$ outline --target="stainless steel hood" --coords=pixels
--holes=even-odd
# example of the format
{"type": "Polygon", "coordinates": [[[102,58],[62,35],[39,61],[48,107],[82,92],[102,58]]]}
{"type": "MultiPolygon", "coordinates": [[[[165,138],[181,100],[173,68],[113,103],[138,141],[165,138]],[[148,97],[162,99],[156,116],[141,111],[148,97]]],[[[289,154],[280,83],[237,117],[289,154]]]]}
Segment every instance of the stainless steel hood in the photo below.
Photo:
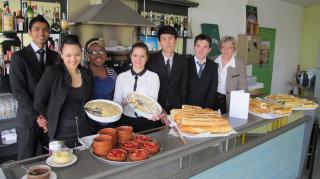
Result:
{"type": "Polygon", "coordinates": [[[129,7],[119,0],[106,0],[101,4],[95,5],[91,5],[84,13],[77,18],[73,20],[71,18],[70,22],[76,24],[86,24],[105,25],[128,26],[155,26],[155,25],[147,20],[135,11],[129,7]]]}

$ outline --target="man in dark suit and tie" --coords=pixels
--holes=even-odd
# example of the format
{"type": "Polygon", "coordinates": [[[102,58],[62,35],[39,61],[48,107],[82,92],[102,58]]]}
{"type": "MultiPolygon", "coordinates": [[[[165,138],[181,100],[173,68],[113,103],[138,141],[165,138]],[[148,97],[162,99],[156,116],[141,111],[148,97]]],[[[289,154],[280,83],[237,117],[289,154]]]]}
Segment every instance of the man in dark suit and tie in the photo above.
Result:
{"type": "Polygon", "coordinates": [[[218,65],[213,61],[207,58],[207,56],[211,50],[212,42],[211,38],[203,34],[199,34],[201,35],[196,36],[194,42],[194,48],[195,56],[189,59],[189,81],[188,88],[187,103],[191,105],[195,105],[200,106],[204,108],[209,108],[213,109],[214,107],[216,97],[218,81],[218,65]]]}
{"type": "Polygon", "coordinates": [[[42,154],[49,152],[42,146],[48,147],[48,135],[37,125],[36,119],[44,116],[36,116],[32,108],[36,86],[42,75],[46,66],[58,63],[59,55],[58,53],[53,51],[46,47],[47,42],[49,35],[49,24],[43,16],[39,15],[29,22],[29,29],[28,33],[32,39],[32,41],[28,46],[13,54],[9,78],[14,97],[18,102],[18,108],[16,120],[17,143],[18,147],[18,160],[32,157],[37,155],[37,149],[40,148],[39,143],[41,146],[41,150],[42,154]]]}
{"type": "Polygon", "coordinates": [[[160,81],[160,88],[158,96],[158,101],[168,114],[172,108],[181,108],[182,104],[186,103],[187,88],[188,72],[188,65],[187,60],[185,57],[174,52],[175,47],[177,38],[177,33],[173,27],[169,26],[162,26],[158,31],[158,39],[161,45],[162,50],[151,55],[146,65],[149,70],[154,72],[158,74],[160,81]]]}

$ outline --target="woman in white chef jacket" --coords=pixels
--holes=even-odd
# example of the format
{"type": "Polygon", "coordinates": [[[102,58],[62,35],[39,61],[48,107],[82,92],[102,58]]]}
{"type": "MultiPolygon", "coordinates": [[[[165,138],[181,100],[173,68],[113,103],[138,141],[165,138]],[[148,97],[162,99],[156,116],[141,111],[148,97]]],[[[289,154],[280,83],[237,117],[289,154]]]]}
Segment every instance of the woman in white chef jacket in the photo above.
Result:
{"type": "Polygon", "coordinates": [[[157,74],[146,69],[145,65],[148,59],[148,49],[147,45],[142,42],[136,42],[132,47],[130,54],[132,64],[132,68],[118,75],[116,82],[115,88],[114,101],[123,106],[123,115],[120,122],[120,125],[127,125],[133,127],[134,132],[139,132],[147,130],[154,128],[160,127],[162,124],[158,117],[154,117],[150,119],[145,118],[140,116],[133,111],[129,106],[127,100],[127,96],[129,92],[135,92],[143,93],[157,101],[160,84],[159,78],[157,74]]]}

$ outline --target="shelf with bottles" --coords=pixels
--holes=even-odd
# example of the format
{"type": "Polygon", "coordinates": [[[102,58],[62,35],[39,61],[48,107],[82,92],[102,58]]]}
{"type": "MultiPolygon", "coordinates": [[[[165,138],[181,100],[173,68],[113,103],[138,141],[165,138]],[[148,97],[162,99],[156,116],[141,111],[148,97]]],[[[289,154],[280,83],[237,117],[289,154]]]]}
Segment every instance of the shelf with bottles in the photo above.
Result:
{"type": "Polygon", "coordinates": [[[140,27],[140,35],[155,36],[157,36],[157,32],[160,27],[167,25],[174,27],[177,32],[178,36],[178,37],[185,38],[192,38],[193,36],[191,26],[191,20],[187,16],[171,14],[162,13],[150,11],[149,12],[143,11],[142,10],[141,15],[151,22],[155,24],[155,27],[140,27]]]}

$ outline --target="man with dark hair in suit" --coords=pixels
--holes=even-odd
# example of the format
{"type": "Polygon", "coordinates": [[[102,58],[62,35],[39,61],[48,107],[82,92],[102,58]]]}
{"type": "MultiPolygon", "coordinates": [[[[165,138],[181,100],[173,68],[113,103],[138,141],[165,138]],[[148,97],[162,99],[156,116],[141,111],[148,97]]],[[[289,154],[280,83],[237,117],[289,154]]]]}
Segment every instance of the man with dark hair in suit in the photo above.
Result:
{"type": "Polygon", "coordinates": [[[200,34],[195,37],[194,44],[194,48],[195,56],[189,59],[189,81],[188,88],[187,103],[191,105],[195,105],[200,106],[204,108],[209,108],[213,109],[214,107],[216,97],[218,81],[218,68],[217,64],[213,61],[207,58],[207,56],[211,50],[212,46],[212,42],[211,38],[204,34],[200,34]]]}
{"type": "Polygon", "coordinates": [[[48,153],[43,146],[48,147],[49,138],[45,132],[37,125],[36,119],[44,116],[37,116],[32,107],[33,105],[34,95],[36,87],[44,71],[45,67],[58,62],[59,54],[46,47],[46,45],[49,35],[49,24],[43,16],[39,15],[29,22],[29,29],[28,33],[32,39],[32,41],[28,46],[13,54],[9,77],[14,97],[18,102],[18,108],[16,120],[17,143],[18,147],[18,160],[25,159],[31,157],[36,156],[38,147],[40,148],[39,144],[41,144],[41,150],[42,154],[48,153]]]}
{"type": "Polygon", "coordinates": [[[160,88],[158,97],[158,101],[168,114],[172,108],[181,108],[182,104],[186,103],[187,88],[188,72],[188,65],[187,60],[185,57],[174,52],[175,47],[177,38],[177,33],[173,27],[169,26],[164,26],[159,29],[158,34],[158,39],[161,45],[162,50],[151,55],[146,65],[149,70],[154,72],[158,74],[160,81],[160,88]]]}

